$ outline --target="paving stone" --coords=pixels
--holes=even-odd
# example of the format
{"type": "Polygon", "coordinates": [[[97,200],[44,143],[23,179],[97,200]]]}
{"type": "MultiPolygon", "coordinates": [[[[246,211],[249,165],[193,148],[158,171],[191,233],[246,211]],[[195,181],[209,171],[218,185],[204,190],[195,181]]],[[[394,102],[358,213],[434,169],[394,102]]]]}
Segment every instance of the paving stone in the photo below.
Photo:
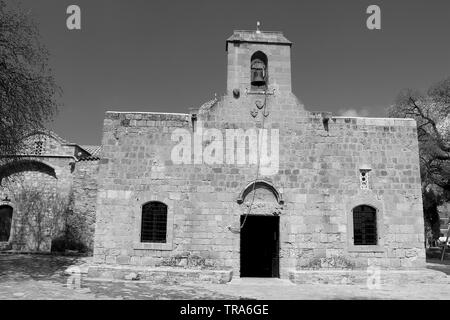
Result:
{"type": "MultiPolygon", "coordinates": [[[[67,286],[67,280],[69,276],[63,273],[68,266],[75,264],[83,264],[87,261],[81,258],[35,255],[0,255],[0,300],[30,299],[85,300],[101,299],[126,300],[134,299],[157,300],[187,299],[191,300],[214,299],[226,300],[231,299],[256,299],[291,300],[306,299],[310,300],[323,299],[404,299],[450,299],[450,292],[448,283],[426,283],[420,284],[388,285],[382,284],[379,289],[371,289],[363,285],[334,285],[330,284],[300,285],[294,284],[286,280],[277,279],[237,278],[227,284],[215,284],[200,282],[176,282],[148,281],[144,282],[128,281],[94,281],[82,279],[80,288],[71,288],[67,286]]],[[[450,266],[447,260],[442,263],[434,259],[428,268],[443,271],[450,275],[450,266]]]]}

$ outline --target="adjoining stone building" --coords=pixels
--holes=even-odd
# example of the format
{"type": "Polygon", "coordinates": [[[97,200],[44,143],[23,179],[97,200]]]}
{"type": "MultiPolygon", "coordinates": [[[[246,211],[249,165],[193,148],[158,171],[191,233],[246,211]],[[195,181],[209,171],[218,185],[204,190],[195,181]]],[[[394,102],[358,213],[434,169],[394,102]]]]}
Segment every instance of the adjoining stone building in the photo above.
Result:
{"type": "Polygon", "coordinates": [[[92,252],[95,217],[95,206],[97,194],[97,181],[100,146],[82,146],[68,142],[49,130],[43,130],[30,133],[24,137],[24,147],[21,154],[3,155],[0,159],[0,250],[15,251],[39,252],[70,249],[92,252]]]}
{"type": "Polygon", "coordinates": [[[364,267],[372,265],[396,269],[421,267],[425,264],[424,232],[416,123],[410,119],[394,119],[338,117],[326,112],[308,112],[291,91],[291,42],[279,32],[237,31],[226,41],[227,59],[227,93],[186,114],[139,112],[107,112],[104,123],[97,198],[94,256],[95,263],[134,266],[189,265],[194,260],[206,267],[232,270],[235,276],[287,277],[292,270],[313,267],[318,264],[364,267]],[[248,162],[232,163],[225,161],[230,154],[220,153],[220,144],[228,151],[224,138],[228,129],[261,131],[266,128],[273,138],[277,132],[279,144],[269,146],[273,152],[278,148],[279,160],[276,173],[257,170],[259,164],[250,161],[255,141],[249,132],[248,145],[233,144],[232,156],[246,153],[248,162]]]}

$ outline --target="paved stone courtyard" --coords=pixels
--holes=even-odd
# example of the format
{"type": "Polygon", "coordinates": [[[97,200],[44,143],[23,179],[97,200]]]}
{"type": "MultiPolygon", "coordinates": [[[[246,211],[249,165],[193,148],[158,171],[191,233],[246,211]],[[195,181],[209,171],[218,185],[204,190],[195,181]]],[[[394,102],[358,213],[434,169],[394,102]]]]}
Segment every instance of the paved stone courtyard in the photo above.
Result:
{"type": "MultiPolygon", "coordinates": [[[[400,286],[383,286],[379,289],[370,290],[366,286],[348,285],[295,285],[286,280],[274,279],[237,279],[226,285],[202,283],[193,283],[159,282],[95,281],[82,279],[81,288],[72,289],[67,284],[68,277],[63,273],[68,266],[85,262],[87,258],[45,255],[9,255],[0,255],[0,299],[80,299],[84,300],[101,299],[152,299],[156,300],[175,299],[188,299],[192,300],[211,299],[297,299],[443,299],[450,299],[450,282],[435,284],[407,284],[400,286]]],[[[450,276],[450,264],[448,260],[441,263],[437,260],[428,262],[428,267],[445,272],[450,276]]]]}

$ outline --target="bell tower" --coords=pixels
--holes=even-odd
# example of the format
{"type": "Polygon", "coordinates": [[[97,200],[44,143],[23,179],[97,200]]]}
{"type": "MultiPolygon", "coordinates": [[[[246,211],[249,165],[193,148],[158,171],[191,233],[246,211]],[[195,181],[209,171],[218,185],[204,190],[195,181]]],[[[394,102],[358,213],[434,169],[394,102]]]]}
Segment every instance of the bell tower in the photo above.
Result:
{"type": "Polygon", "coordinates": [[[246,92],[257,91],[265,91],[281,93],[291,93],[291,66],[290,55],[292,43],[283,36],[282,32],[263,31],[259,30],[259,21],[256,31],[244,31],[236,30],[231,37],[226,40],[226,48],[228,60],[227,69],[227,93],[232,94],[238,92],[242,94],[246,92]]]}

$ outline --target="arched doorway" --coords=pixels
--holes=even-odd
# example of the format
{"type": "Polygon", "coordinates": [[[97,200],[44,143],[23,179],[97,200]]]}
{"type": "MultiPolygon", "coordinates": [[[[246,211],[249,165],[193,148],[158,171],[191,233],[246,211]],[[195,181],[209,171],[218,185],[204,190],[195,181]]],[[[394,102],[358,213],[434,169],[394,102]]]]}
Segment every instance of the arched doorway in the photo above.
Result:
{"type": "Polygon", "coordinates": [[[240,259],[241,263],[240,268],[240,277],[279,277],[279,216],[261,215],[246,216],[241,216],[241,225],[243,224],[241,231],[240,259]]]}
{"type": "Polygon", "coordinates": [[[279,240],[280,226],[280,216],[283,202],[282,195],[270,182],[262,180],[257,180],[247,185],[241,192],[238,198],[238,203],[241,204],[240,233],[240,277],[279,277],[279,258],[280,244],[279,240]]]}
{"type": "Polygon", "coordinates": [[[10,237],[12,221],[13,209],[11,206],[7,205],[3,205],[1,206],[0,207],[0,242],[8,242],[10,237]]]}

